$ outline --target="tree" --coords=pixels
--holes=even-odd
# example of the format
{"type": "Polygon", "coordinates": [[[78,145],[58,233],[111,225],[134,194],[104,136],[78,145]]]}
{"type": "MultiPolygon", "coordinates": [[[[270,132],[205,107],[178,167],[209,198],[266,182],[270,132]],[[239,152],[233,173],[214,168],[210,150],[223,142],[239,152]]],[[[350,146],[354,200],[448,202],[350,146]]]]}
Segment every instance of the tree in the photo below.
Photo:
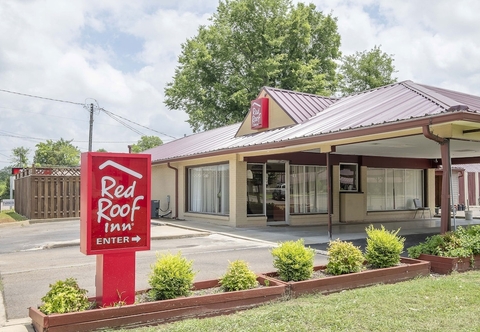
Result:
{"type": "Polygon", "coordinates": [[[344,95],[367,90],[394,83],[398,80],[391,75],[396,72],[393,63],[394,60],[392,55],[389,55],[381,51],[380,47],[375,46],[372,50],[368,51],[358,52],[352,55],[342,57],[342,64],[340,65],[339,72],[341,76],[339,87],[340,92],[344,95]]]}
{"type": "Polygon", "coordinates": [[[12,170],[12,166],[8,166],[3,168],[0,170],[0,199],[8,199],[10,196],[10,178],[12,170]]]}
{"type": "Polygon", "coordinates": [[[97,152],[109,152],[105,149],[103,148],[101,148],[96,151],[97,152]]]}
{"type": "Polygon", "coordinates": [[[139,153],[163,144],[162,140],[159,137],[155,136],[142,136],[140,140],[137,141],[137,144],[133,144],[131,147],[131,152],[134,153],[139,153]]]}
{"type": "Polygon", "coordinates": [[[35,164],[41,166],[78,166],[80,161],[80,150],[76,147],[71,144],[72,140],[70,141],[63,140],[63,138],[57,141],[47,140],[46,143],[39,143],[36,145],[37,149],[35,152],[34,161],[35,164]]]}
{"type": "Polygon", "coordinates": [[[31,151],[27,148],[23,147],[18,147],[13,149],[12,150],[12,159],[11,157],[12,166],[10,167],[24,167],[22,168],[28,167],[29,163],[28,158],[28,153],[31,151]]]}
{"type": "Polygon", "coordinates": [[[336,18],[318,11],[313,4],[307,5],[300,3],[293,5],[291,0],[220,0],[217,11],[211,18],[211,25],[200,27],[197,35],[183,43],[181,52],[172,82],[168,83],[165,89],[165,103],[168,108],[185,111],[189,116],[188,122],[194,131],[206,130],[242,121],[248,112],[251,100],[255,99],[261,88],[267,86],[324,95],[329,95],[337,90],[337,67],[335,60],[340,58],[340,36],[337,31],[336,18]]]}

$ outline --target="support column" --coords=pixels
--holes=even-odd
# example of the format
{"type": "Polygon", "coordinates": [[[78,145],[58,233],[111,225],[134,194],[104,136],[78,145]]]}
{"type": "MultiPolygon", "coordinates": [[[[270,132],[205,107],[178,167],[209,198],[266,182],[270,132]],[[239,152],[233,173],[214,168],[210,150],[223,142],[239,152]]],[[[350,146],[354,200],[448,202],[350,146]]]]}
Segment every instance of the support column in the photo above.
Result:
{"type": "Polygon", "coordinates": [[[450,147],[450,140],[446,138],[441,146],[442,167],[443,171],[442,182],[441,209],[441,235],[451,230],[451,210],[452,206],[451,197],[451,170],[450,147]]]}
{"type": "Polygon", "coordinates": [[[441,207],[441,234],[445,233],[451,229],[451,210],[452,206],[451,197],[451,168],[450,145],[450,139],[437,136],[432,133],[429,125],[425,125],[422,129],[425,137],[436,142],[440,144],[441,149],[442,167],[442,184],[441,207]]]}
{"type": "Polygon", "coordinates": [[[327,202],[328,224],[328,235],[330,240],[332,240],[332,196],[331,179],[330,152],[327,152],[326,155],[327,178],[327,202]]]}

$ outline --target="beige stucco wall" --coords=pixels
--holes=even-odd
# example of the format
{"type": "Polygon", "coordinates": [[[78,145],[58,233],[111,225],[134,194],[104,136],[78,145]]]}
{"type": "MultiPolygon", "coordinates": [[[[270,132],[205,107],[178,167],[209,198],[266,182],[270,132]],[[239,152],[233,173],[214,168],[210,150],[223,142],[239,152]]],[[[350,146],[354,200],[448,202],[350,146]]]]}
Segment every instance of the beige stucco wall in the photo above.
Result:
{"type": "MultiPolygon", "coordinates": [[[[175,171],[166,165],[153,165],[152,170],[152,200],[161,200],[161,209],[166,210],[167,195],[170,195],[170,208],[172,212],[171,217],[175,217],[180,219],[206,221],[213,223],[235,227],[263,227],[267,225],[266,216],[247,217],[246,205],[247,197],[246,173],[248,165],[234,154],[224,156],[207,158],[183,162],[172,163],[171,166],[178,169],[178,211],[175,210],[176,197],[175,192],[175,171]],[[187,167],[213,164],[228,163],[230,170],[229,184],[230,188],[230,216],[224,216],[209,214],[190,213],[186,212],[186,191],[187,167]]],[[[332,223],[337,224],[341,222],[355,223],[359,222],[363,223],[395,220],[399,221],[413,219],[416,211],[380,211],[370,212],[366,211],[367,203],[367,167],[361,167],[359,181],[362,192],[356,193],[340,193],[339,182],[339,165],[332,166],[332,190],[333,194],[332,213],[332,223]]],[[[291,226],[309,225],[327,225],[329,215],[325,214],[303,215],[289,215],[288,222],[291,226]]],[[[426,199],[433,215],[435,195],[435,169],[429,169],[426,173],[426,186],[425,191],[426,199]]]]}
{"type": "MultiPolygon", "coordinates": [[[[159,165],[157,166],[153,166],[151,176],[152,176],[151,193],[151,200],[160,200],[160,209],[164,210],[171,209],[173,214],[168,217],[176,216],[176,211],[174,211],[175,203],[175,172],[166,165],[159,165]],[[171,196],[170,197],[170,206],[168,206],[167,201],[167,195],[171,196]]],[[[160,211],[160,215],[165,212],[160,211]]]]}

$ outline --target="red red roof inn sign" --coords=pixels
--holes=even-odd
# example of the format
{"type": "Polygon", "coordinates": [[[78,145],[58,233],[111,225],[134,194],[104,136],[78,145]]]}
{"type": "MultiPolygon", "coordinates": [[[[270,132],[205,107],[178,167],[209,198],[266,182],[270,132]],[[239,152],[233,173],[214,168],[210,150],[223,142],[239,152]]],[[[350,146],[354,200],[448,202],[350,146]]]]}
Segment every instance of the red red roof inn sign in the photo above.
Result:
{"type": "Polygon", "coordinates": [[[97,300],[106,305],[121,301],[134,304],[135,298],[135,251],[150,249],[150,215],[151,163],[150,155],[136,154],[98,153],[87,152],[82,154],[81,161],[81,199],[80,248],[81,252],[87,255],[97,255],[97,272],[96,279],[97,300]],[[118,298],[121,293],[123,298],[118,298]]]}

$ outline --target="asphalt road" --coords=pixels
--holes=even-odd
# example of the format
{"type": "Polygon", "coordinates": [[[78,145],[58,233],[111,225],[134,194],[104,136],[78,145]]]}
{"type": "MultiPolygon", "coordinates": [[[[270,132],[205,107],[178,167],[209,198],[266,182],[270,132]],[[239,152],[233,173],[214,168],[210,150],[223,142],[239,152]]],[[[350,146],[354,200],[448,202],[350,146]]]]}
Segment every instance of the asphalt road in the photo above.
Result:
{"type": "Polygon", "coordinates": [[[53,242],[63,242],[72,241],[80,238],[80,231],[79,220],[71,220],[67,221],[61,221],[27,224],[20,223],[15,226],[4,226],[0,228],[0,254],[9,253],[18,251],[33,250],[40,249],[53,242]]]}

